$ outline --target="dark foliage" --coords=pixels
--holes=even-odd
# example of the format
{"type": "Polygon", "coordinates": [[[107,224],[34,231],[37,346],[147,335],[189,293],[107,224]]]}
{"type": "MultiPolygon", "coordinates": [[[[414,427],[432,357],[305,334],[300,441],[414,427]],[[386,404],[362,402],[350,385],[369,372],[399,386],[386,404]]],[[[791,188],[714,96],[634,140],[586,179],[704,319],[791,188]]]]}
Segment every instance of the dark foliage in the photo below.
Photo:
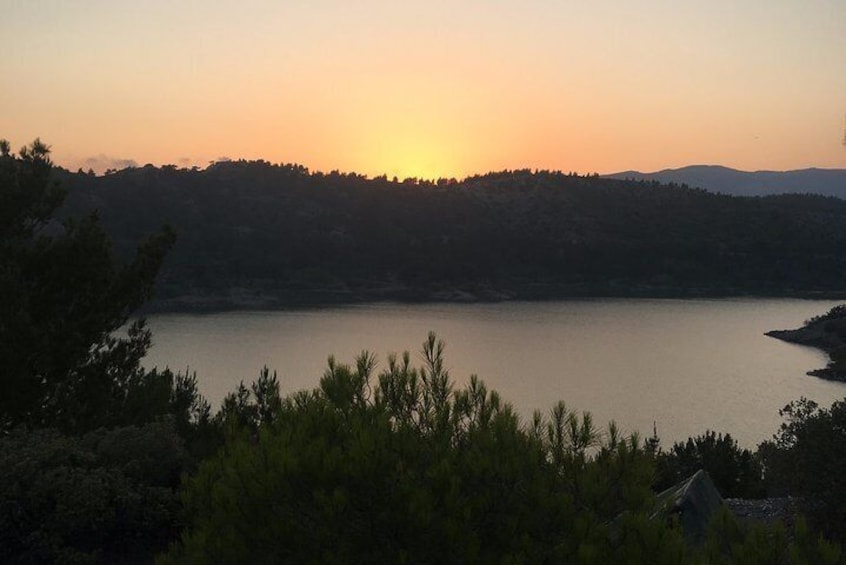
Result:
{"type": "MultiPolygon", "coordinates": [[[[558,402],[546,418],[538,414],[524,427],[506,404],[474,376],[465,388],[455,389],[443,364],[443,346],[432,334],[424,345],[422,368],[411,368],[409,355],[389,356],[388,364],[375,381],[376,357],[364,352],[352,368],[331,360],[318,389],[279,399],[277,385],[266,369],[252,387],[242,387],[228,399],[225,420],[230,433],[225,447],[186,482],[184,494],[188,523],[180,543],[159,559],[161,563],[298,563],[302,562],[445,563],[785,563],[843,563],[841,548],[818,537],[800,518],[789,535],[783,527],[743,526],[726,510],[712,518],[704,545],[686,545],[679,522],[667,515],[650,491],[654,442],[641,446],[637,436],[623,437],[612,423],[605,433],[595,429],[588,414],[577,415],[558,402]]],[[[709,433],[692,443],[713,463],[743,455],[730,438],[709,433]]]]}
{"type": "Polygon", "coordinates": [[[763,480],[761,467],[751,450],[739,448],[736,441],[728,434],[721,434],[708,430],[702,435],[690,438],[685,442],[676,442],[668,452],[658,451],[656,463],[656,489],[660,491],[671,486],[692,475],[700,469],[706,470],[717,489],[724,498],[762,498],[766,495],[763,480]]]}
{"type": "Polygon", "coordinates": [[[99,208],[106,226],[123,250],[166,218],[181,235],[163,270],[165,297],[205,296],[211,306],[264,297],[263,305],[301,300],[321,301],[372,298],[418,299],[462,296],[535,298],[585,294],[601,295],[788,294],[846,291],[846,201],[803,194],[741,199],[678,186],[587,177],[544,171],[508,171],[456,180],[392,182],[383,177],[368,179],[356,174],[312,173],[300,166],[241,161],[215,164],[204,170],[180,170],[174,167],[128,169],[101,177],[63,172],[62,181],[70,187],[68,214],[99,208]]]}
{"type": "Polygon", "coordinates": [[[842,541],[846,539],[846,400],[836,402],[828,409],[820,408],[815,402],[803,398],[788,405],[779,412],[786,419],[772,441],[762,443],[759,447],[769,491],[778,494],[788,494],[803,497],[805,509],[815,526],[842,541]]]}
{"type": "Polygon", "coordinates": [[[846,562],[846,558],[839,544],[828,541],[810,528],[803,517],[798,517],[794,526],[789,530],[781,523],[768,527],[761,524],[742,525],[733,517],[728,509],[724,508],[709,524],[708,541],[704,550],[689,562],[711,565],[731,565],[735,564],[754,565],[810,565],[834,565],[846,562]]]}
{"type": "Polygon", "coordinates": [[[142,321],[134,322],[123,337],[114,337],[133,311],[152,295],[154,280],[164,256],[173,243],[173,233],[165,229],[138,247],[133,259],[120,266],[113,257],[109,239],[94,212],[80,220],[69,219],[60,224],[51,218],[65,195],[51,179],[49,149],[38,140],[14,156],[5,142],[0,160],[0,209],[4,215],[0,235],[0,378],[0,429],[20,424],[35,426],[56,426],[69,431],[84,431],[107,425],[137,423],[133,404],[147,403],[135,397],[155,395],[156,383],[145,378],[138,365],[149,345],[150,336],[142,321]]]}
{"type": "Polygon", "coordinates": [[[70,437],[51,430],[29,431],[20,428],[0,436],[0,562],[8,564],[151,562],[155,553],[166,548],[168,543],[178,532],[179,501],[176,489],[189,460],[182,441],[168,421],[139,426],[92,432],[80,437],[70,437]]]}
{"type": "Polygon", "coordinates": [[[222,441],[222,432],[212,423],[209,404],[197,393],[196,377],[158,370],[146,371],[139,364],[150,345],[151,336],[142,319],[128,324],[129,315],[152,295],[155,276],[175,236],[165,229],[139,246],[132,258],[120,264],[113,255],[110,241],[94,212],[80,220],[57,221],[52,217],[66,194],[51,180],[49,149],[38,140],[13,156],[6,141],[0,144],[0,381],[0,563],[100,563],[148,561],[176,535],[179,504],[176,493],[182,473],[192,470],[200,459],[214,452],[222,441]]]}
{"type": "MultiPolygon", "coordinates": [[[[187,484],[184,498],[190,521],[181,545],[173,548],[165,562],[210,563],[370,562],[374,563],[619,562],[623,555],[633,562],[678,563],[685,552],[679,531],[647,517],[653,501],[650,489],[651,459],[634,438],[622,438],[613,430],[601,441],[588,416],[578,417],[559,403],[547,418],[537,417],[529,429],[523,429],[509,406],[474,377],[466,388],[455,391],[442,362],[443,345],[431,335],[424,348],[424,367],[411,368],[408,353],[400,361],[393,357],[374,383],[375,357],[364,353],[352,368],[331,361],[318,389],[284,398],[255,436],[248,416],[244,434],[232,434],[223,451],[203,464],[187,484]]],[[[229,414],[258,414],[259,395],[236,394],[229,414]]]]}
{"type": "Polygon", "coordinates": [[[822,322],[832,322],[836,325],[831,326],[832,329],[826,329],[826,331],[834,331],[835,328],[838,328],[837,324],[846,324],[846,304],[842,304],[834,307],[825,313],[811,318],[805,321],[804,325],[807,326],[822,322]]]}

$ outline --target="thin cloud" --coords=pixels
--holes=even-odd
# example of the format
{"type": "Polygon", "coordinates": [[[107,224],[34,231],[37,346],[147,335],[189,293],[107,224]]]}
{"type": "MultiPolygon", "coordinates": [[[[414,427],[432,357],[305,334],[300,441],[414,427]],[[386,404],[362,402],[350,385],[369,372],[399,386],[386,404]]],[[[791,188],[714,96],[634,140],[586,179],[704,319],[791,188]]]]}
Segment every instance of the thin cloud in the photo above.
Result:
{"type": "Polygon", "coordinates": [[[84,168],[93,170],[100,175],[107,170],[119,170],[129,168],[138,167],[138,162],[132,159],[112,157],[104,154],[99,155],[86,158],[83,162],[84,168]]]}

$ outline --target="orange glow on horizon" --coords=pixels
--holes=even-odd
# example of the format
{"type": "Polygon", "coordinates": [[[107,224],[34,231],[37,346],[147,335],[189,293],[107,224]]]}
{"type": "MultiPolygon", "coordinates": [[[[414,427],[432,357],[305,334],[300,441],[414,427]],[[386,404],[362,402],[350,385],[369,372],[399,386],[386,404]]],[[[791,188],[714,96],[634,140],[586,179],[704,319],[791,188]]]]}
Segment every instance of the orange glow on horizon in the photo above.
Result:
{"type": "Polygon", "coordinates": [[[222,157],[302,164],[311,170],[436,179],[521,168],[607,173],[634,169],[646,172],[695,164],[717,164],[744,170],[846,167],[846,152],[842,144],[846,82],[846,3],[827,0],[787,0],[766,11],[756,5],[614,0],[604,3],[449,2],[368,0],[364,2],[217,2],[199,11],[163,0],[138,3],[77,2],[13,2],[0,19],[0,31],[10,48],[3,73],[9,88],[0,88],[0,135],[18,147],[38,137],[52,146],[55,163],[72,170],[93,168],[99,172],[131,163],[204,167],[222,157]]]}

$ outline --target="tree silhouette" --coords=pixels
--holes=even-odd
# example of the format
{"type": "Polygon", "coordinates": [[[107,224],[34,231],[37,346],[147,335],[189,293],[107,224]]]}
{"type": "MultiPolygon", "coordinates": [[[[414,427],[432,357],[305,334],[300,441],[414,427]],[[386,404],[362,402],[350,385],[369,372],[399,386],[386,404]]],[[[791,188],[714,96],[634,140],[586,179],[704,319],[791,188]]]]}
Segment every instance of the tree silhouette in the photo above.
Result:
{"type": "Polygon", "coordinates": [[[142,320],[133,322],[122,338],[116,335],[126,323],[130,314],[152,296],[154,280],[163,259],[174,240],[173,232],[166,228],[139,245],[133,260],[120,265],[113,256],[110,240],[94,212],[83,218],[59,222],[53,217],[66,195],[52,179],[49,147],[38,139],[14,156],[5,140],[0,146],[0,312],[0,430],[20,423],[35,426],[56,426],[68,430],[81,431],[120,421],[132,396],[145,385],[139,362],[150,344],[150,335],[142,320]]]}

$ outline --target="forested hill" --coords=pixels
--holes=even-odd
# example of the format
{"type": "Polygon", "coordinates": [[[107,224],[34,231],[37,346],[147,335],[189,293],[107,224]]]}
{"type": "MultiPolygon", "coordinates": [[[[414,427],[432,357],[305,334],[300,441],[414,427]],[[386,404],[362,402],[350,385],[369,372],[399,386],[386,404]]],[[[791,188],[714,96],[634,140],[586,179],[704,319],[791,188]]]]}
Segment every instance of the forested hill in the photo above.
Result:
{"type": "Polygon", "coordinates": [[[300,166],[241,161],[217,163],[202,171],[150,166],[119,171],[101,177],[59,170],[55,173],[70,195],[62,213],[73,216],[96,208],[122,254],[133,249],[139,240],[168,221],[176,230],[179,238],[162,271],[158,307],[273,307],[293,304],[384,299],[389,300],[543,298],[591,295],[679,296],[748,294],[775,295],[846,294],[846,200],[805,195],[787,195],[753,199],[723,196],[681,186],[521,170],[436,182],[398,181],[336,173],[312,173],[300,166]]]}
{"type": "Polygon", "coordinates": [[[636,171],[628,171],[606,175],[609,178],[681,183],[715,192],[739,196],[762,196],[791,193],[816,194],[846,199],[846,169],[823,169],[815,168],[787,171],[762,171],[748,172],[720,166],[695,165],[676,169],[667,169],[651,173],[643,173],[636,171]]]}

